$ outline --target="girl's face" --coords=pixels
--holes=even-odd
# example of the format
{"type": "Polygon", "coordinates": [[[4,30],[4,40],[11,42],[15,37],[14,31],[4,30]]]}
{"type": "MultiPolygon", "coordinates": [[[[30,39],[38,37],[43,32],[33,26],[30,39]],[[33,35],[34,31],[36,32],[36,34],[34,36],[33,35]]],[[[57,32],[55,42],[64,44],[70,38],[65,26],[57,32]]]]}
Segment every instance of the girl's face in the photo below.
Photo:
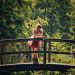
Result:
{"type": "Polygon", "coordinates": [[[38,24],[37,29],[40,29],[42,27],[39,25],[38,24]]]}

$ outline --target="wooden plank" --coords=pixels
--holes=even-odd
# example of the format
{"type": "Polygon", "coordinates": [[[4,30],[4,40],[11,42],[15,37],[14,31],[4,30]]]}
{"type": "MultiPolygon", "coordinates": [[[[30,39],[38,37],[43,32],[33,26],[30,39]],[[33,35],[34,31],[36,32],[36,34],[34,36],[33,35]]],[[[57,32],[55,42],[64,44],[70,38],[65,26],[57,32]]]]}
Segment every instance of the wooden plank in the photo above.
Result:
{"type": "MultiPolygon", "coordinates": [[[[8,43],[15,42],[25,42],[31,40],[42,40],[42,42],[44,38],[34,38],[36,39],[32,38],[21,38],[17,39],[2,39],[1,38],[0,43],[5,42],[10,42],[8,43]]],[[[64,42],[75,43],[75,40],[65,39],[53,39],[45,38],[48,43],[48,41],[59,42],[64,42]]]]}
{"type": "MultiPolygon", "coordinates": [[[[0,55],[4,55],[13,54],[18,54],[25,53],[23,54],[28,53],[44,53],[44,51],[20,51],[18,52],[0,52],[0,55]]],[[[60,52],[52,51],[48,50],[50,51],[45,51],[45,53],[49,53],[58,54],[74,54],[75,56],[75,52],[70,53],[72,52],[60,52]]]]}
{"type": "Polygon", "coordinates": [[[71,43],[75,43],[75,40],[67,39],[52,39],[46,38],[47,43],[48,41],[55,42],[66,42],[71,43]]]}
{"type": "Polygon", "coordinates": [[[43,59],[43,64],[46,64],[46,48],[47,44],[45,38],[44,40],[44,45],[43,50],[44,54],[43,58],[44,60],[43,59]]]}
{"type": "Polygon", "coordinates": [[[50,51],[49,53],[48,51],[48,58],[48,62],[51,62],[51,53],[50,53],[51,51],[51,41],[49,41],[48,44],[48,50],[49,52],[50,51]]]}
{"type": "Polygon", "coordinates": [[[1,38],[0,43],[5,42],[11,43],[18,42],[26,42],[32,40],[43,40],[43,38],[20,38],[18,39],[2,39],[1,38]]]}
{"type": "Polygon", "coordinates": [[[75,65],[68,64],[56,63],[42,64],[27,64],[23,63],[25,64],[12,64],[4,65],[0,65],[0,73],[5,72],[13,72],[20,71],[24,71],[27,70],[25,71],[34,70],[44,70],[57,71],[66,71],[72,68],[75,68],[75,65]]]}

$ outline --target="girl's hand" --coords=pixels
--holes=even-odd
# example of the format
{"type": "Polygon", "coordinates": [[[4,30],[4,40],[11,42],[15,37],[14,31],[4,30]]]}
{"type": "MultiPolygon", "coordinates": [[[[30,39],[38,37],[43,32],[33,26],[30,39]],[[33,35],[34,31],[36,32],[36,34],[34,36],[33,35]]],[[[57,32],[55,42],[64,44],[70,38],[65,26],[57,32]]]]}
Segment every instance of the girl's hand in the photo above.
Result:
{"type": "Polygon", "coordinates": [[[45,36],[41,35],[42,36],[38,35],[34,37],[37,38],[43,38],[45,36]]]}

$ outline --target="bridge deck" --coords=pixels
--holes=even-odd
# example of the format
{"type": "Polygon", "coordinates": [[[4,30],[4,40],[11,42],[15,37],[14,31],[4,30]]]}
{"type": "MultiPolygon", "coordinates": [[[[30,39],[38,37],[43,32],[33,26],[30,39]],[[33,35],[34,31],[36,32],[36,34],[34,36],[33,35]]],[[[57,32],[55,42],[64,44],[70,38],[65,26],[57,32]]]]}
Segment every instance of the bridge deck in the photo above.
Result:
{"type": "Polygon", "coordinates": [[[20,63],[16,64],[12,64],[0,65],[0,72],[12,72],[19,71],[23,71],[27,70],[25,71],[32,70],[44,70],[57,71],[66,71],[72,68],[75,68],[75,65],[67,64],[57,63],[53,63],[43,64],[39,64],[25,63],[20,63]]]}

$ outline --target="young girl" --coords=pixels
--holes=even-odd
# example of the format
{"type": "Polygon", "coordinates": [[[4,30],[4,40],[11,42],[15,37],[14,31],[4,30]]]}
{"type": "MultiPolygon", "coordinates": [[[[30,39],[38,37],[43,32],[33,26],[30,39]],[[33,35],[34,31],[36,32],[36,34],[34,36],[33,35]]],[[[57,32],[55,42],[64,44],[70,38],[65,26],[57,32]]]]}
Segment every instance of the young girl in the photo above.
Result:
{"type": "MultiPolygon", "coordinates": [[[[37,27],[32,30],[32,36],[30,37],[35,38],[43,38],[43,30],[40,25],[41,24],[37,24],[37,27]]],[[[28,47],[33,51],[38,51],[38,48],[41,47],[42,41],[36,40],[34,41],[30,41],[32,42],[28,44],[28,47]]],[[[32,59],[34,64],[38,63],[38,53],[32,53],[31,56],[32,59]]]]}

